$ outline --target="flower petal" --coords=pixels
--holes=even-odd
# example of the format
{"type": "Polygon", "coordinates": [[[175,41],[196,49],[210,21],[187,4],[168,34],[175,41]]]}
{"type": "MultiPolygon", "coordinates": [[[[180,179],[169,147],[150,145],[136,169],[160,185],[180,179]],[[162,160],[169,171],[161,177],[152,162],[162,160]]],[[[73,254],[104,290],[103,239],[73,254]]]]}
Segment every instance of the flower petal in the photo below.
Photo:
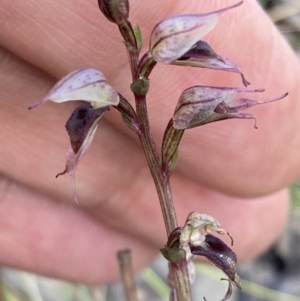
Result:
{"type": "Polygon", "coordinates": [[[197,67],[206,68],[225,71],[238,73],[241,75],[243,83],[246,86],[250,84],[243,75],[242,70],[238,67],[236,63],[225,57],[219,55],[211,48],[209,44],[203,41],[198,41],[190,50],[181,57],[171,63],[172,65],[185,66],[197,67]]]}
{"type": "Polygon", "coordinates": [[[91,105],[83,105],[76,108],[67,122],[66,127],[68,134],[69,134],[72,148],[75,154],[77,153],[89,134],[90,130],[94,125],[95,121],[99,122],[100,119],[105,112],[105,111],[109,110],[109,107],[106,107],[94,110],[91,105]]]}
{"type": "Polygon", "coordinates": [[[96,109],[92,109],[91,105],[84,105],[75,109],[67,123],[66,127],[70,137],[71,145],[67,151],[66,162],[66,166],[64,171],[56,175],[56,177],[67,173],[71,176],[72,180],[73,187],[75,200],[78,204],[78,200],[75,185],[75,171],[78,164],[89,147],[92,141],[101,118],[108,109],[108,107],[96,109]]]}
{"type": "Polygon", "coordinates": [[[203,124],[205,124],[208,118],[213,114],[215,109],[219,103],[223,102],[227,103],[229,101],[233,100],[238,92],[238,88],[223,88],[204,86],[194,86],[183,91],[176,106],[173,118],[174,126],[175,129],[185,129],[203,124]]]}
{"type": "Polygon", "coordinates": [[[237,261],[236,254],[220,239],[208,233],[205,238],[205,244],[197,245],[199,246],[190,245],[190,249],[193,255],[204,256],[212,263],[224,272],[229,278],[232,281],[239,287],[239,279],[236,274],[236,265],[237,261]]]}
{"type": "Polygon", "coordinates": [[[217,23],[219,15],[223,12],[242,4],[242,1],[238,3],[220,10],[204,14],[195,14],[177,15],[163,20],[155,26],[152,32],[150,40],[150,50],[152,55],[156,62],[165,63],[171,63],[183,55],[190,49],[205,35],[211,30],[212,30],[217,23]]]}
{"type": "Polygon", "coordinates": [[[119,96],[117,92],[107,83],[105,78],[103,74],[99,71],[90,67],[85,69],[80,69],[73,72],[64,77],[58,82],[55,85],[45,97],[32,105],[28,108],[31,109],[40,105],[49,100],[55,102],[60,103],[68,101],[74,101],[78,100],[90,102],[92,103],[94,108],[97,108],[112,105],[118,105],[119,101],[119,96]]]}
{"type": "MultiPolygon", "coordinates": [[[[238,112],[240,111],[256,105],[263,104],[280,100],[288,95],[288,93],[285,93],[280,96],[276,98],[272,99],[269,99],[261,101],[253,100],[246,98],[235,99],[229,103],[226,107],[221,107],[220,104],[215,108],[215,112],[220,114],[238,112]]],[[[250,92],[262,92],[265,90],[253,90],[251,91],[247,91],[250,92]]]]}

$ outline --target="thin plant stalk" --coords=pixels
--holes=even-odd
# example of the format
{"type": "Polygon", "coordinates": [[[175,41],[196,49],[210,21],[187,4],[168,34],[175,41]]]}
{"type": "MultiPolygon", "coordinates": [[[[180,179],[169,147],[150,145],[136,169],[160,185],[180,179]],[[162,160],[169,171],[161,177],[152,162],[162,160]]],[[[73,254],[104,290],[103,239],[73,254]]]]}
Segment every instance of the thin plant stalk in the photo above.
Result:
{"type": "Polygon", "coordinates": [[[138,301],[137,292],[132,264],[132,260],[131,251],[127,249],[126,250],[122,250],[117,253],[117,257],[119,262],[119,267],[126,298],[127,301],[138,301]]]}
{"type": "MultiPolygon", "coordinates": [[[[150,127],[147,108],[146,97],[147,92],[145,93],[138,93],[132,88],[135,98],[136,108],[136,112],[138,120],[140,133],[139,138],[144,151],[147,162],[156,188],[162,212],[166,230],[167,238],[178,225],[173,200],[172,193],[168,176],[164,173],[161,162],[162,162],[151,132],[150,127]]],[[[170,264],[170,273],[172,276],[175,288],[177,292],[178,301],[188,301],[192,299],[187,264],[185,260],[182,263],[175,266],[170,264]]],[[[130,58],[129,62],[135,62],[134,56],[139,53],[132,48],[127,49],[130,58]]],[[[135,81],[138,81],[138,70],[134,70],[134,66],[131,65],[132,77],[135,81]]],[[[149,76],[151,71],[149,71],[147,75],[149,76]]]]}

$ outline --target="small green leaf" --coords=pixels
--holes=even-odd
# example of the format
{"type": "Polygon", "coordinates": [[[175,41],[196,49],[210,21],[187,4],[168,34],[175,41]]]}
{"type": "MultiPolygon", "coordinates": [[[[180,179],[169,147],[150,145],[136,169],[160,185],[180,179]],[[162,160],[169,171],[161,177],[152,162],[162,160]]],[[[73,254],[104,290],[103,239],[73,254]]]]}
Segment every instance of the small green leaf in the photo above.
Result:
{"type": "Polygon", "coordinates": [[[137,43],[138,51],[140,51],[143,45],[143,37],[142,32],[138,24],[137,24],[135,28],[134,27],[134,32],[136,39],[137,43]]]}

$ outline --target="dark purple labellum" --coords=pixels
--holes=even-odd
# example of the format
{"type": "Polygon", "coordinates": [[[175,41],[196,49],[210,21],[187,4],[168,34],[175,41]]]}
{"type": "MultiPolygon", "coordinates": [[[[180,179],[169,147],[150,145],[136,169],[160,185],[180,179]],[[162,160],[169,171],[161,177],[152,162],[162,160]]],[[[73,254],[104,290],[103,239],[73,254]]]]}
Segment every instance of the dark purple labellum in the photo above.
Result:
{"type": "Polygon", "coordinates": [[[203,41],[198,41],[192,48],[181,57],[176,60],[187,60],[191,58],[198,59],[210,59],[215,58],[213,59],[218,59],[223,62],[222,58],[215,52],[207,42],[203,41]]]}
{"type": "Polygon", "coordinates": [[[222,240],[210,234],[207,234],[205,240],[205,246],[196,246],[190,245],[191,253],[195,255],[204,256],[216,266],[222,270],[229,278],[230,280],[235,281],[235,276],[236,266],[237,260],[236,255],[222,240]]]}
{"type": "Polygon", "coordinates": [[[78,152],[88,133],[95,120],[103,114],[109,108],[107,107],[97,109],[93,109],[91,105],[83,105],[76,108],[69,119],[66,124],[66,128],[70,138],[72,148],[75,154],[78,152]]]}
{"type": "Polygon", "coordinates": [[[197,67],[227,71],[231,72],[235,72],[240,74],[244,85],[247,86],[250,84],[245,78],[240,68],[232,61],[227,58],[220,55],[216,53],[208,43],[200,40],[191,47],[188,51],[171,63],[175,65],[197,67]]]}

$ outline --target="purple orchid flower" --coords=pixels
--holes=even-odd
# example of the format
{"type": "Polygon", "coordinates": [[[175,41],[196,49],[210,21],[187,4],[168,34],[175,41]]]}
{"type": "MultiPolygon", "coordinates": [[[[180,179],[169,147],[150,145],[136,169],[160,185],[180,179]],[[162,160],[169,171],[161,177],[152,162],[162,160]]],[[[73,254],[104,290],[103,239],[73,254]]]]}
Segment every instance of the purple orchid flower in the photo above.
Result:
{"type": "Polygon", "coordinates": [[[205,42],[201,40],[206,34],[214,28],[217,23],[220,14],[226,11],[242,4],[242,1],[236,4],[217,11],[205,14],[196,14],[178,15],[165,19],[156,25],[152,31],[150,43],[150,51],[153,58],[156,62],[161,63],[183,66],[199,67],[226,71],[239,73],[241,75],[243,83],[246,86],[250,84],[245,78],[241,70],[237,65],[237,64],[225,57],[219,55],[205,42]]]}
{"type": "Polygon", "coordinates": [[[212,122],[231,118],[254,119],[256,118],[250,113],[242,113],[241,111],[250,107],[260,104],[276,101],[285,97],[289,94],[286,93],[276,98],[262,101],[253,100],[246,98],[236,98],[236,95],[240,92],[263,92],[263,89],[256,89],[252,90],[250,89],[202,86],[195,86],[185,90],[181,95],[177,104],[173,117],[173,124],[175,129],[187,129],[206,124],[212,122]]]}
{"type": "Polygon", "coordinates": [[[46,96],[29,107],[30,110],[48,101],[60,103],[70,101],[85,101],[91,104],[81,106],[75,109],[68,121],[66,126],[70,139],[71,145],[67,151],[66,166],[65,170],[57,176],[67,173],[72,177],[75,201],[78,202],[75,186],[75,171],[78,164],[89,147],[92,141],[98,125],[99,121],[110,106],[115,106],[119,104],[119,94],[107,83],[103,74],[98,70],[91,68],[86,68],[75,71],[62,78],[50,91],[46,96]]]}

